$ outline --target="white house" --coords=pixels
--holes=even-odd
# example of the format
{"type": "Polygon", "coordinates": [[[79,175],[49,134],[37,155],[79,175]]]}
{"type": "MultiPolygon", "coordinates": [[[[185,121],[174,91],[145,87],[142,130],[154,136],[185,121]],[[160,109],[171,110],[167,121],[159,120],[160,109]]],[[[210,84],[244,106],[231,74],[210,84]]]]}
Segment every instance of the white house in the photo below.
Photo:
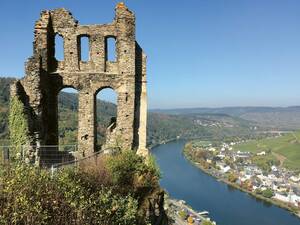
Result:
{"type": "Polygon", "coordinates": [[[226,166],[222,168],[221,169],[223,173],[227,173],[231,168],[230,166],[226,166]]]}
{"type": "Polygon", "coordinates": [[[273,198],[277,199],[281,201],[288,202],[295,205],[296,206],[298,206],[298,202],[300,202],[300,196],[294,194],[290,194],[287,196],[277,193],[276,192],[273,198]]]}
{"type": "Polygon", "coordinates": [[[211,147],[207,150],[209,151],[214,152],[217,150],[215,148],[211,147]]]}
{"type": "Polygon", "coordinates": [[[277,172],[278,171],[277,167],[273,165],[271,168],[271,169],[273,172],[277,172]]]}
{"type": "Polygon", "coordinates": [[[300,177],[298,176],[299,177],[293,176],[292,175],[289,179],[292,181],[296,183],[300,181],[300,177]]]}
{"type": "Polygon", "coordinates": [[[262,156],[266,155],[266,152],[264,151],[257,153],[257,156],[262,156]]]}

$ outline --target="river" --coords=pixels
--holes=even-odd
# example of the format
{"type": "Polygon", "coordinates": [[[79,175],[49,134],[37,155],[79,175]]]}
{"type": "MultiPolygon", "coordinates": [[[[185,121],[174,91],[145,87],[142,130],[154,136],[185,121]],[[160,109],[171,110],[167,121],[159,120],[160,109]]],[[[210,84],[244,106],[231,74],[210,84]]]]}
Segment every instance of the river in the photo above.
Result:
{"type": "Polygon", "coordinates": [[[206,174],[189,162],[183,155],[182,151],[186,141],[179,140],[160,145],[152,149],[152,153],[156,158],[162,173],[161,186],[169,193],[172,198],[185,200],[188,205],[192,206],[195,210],[200,211],[206,210],[210,212],[210,217],[220,225],[300,225],[300,219],[285,210],[265,202],[259,200],[243,192],[233,188],[225,184],[206,174]]]}

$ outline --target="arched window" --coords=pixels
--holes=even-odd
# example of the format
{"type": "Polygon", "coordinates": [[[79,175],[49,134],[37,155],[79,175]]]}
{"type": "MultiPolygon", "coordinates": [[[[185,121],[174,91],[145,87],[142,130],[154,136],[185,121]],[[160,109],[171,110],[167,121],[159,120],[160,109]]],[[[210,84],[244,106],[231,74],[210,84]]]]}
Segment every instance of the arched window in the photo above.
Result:
{"type": "Polygon", "coordinates": [[[90,60],[90,51],[89,36],[79,36],[78,39],[78,43],[79,55],[78,53],[80,61],[82,61],[86,62],[90,60]]]}
{"type": "Polygon", "coordinates": [[[100,89],[96,94],[96,112],[97,118],[96,116],[97,138],[97,147],[99,147],[105,144],[107,136],[112,134],[116,126],[117,118],[117,94],[113,89],[109,88],[103,88],[105,89],[100,89]]]}
{"type": "Polygon", "coordinates": [[[64,59],[64,40],[62,36],[58,34],[56,34],[55,37],[55,51],[53,52],[55,52],[54,56],[55,54],[55,59],[58,61],[63,61],[64,59]]]}
{"type": "Polygon", "coordinates": [[[116,38],[114,37],[107,37],[105,42],[105,53],[106,61],[110,61],[115,62],[117,60],[116,53],[116,38]]]}
{"type": "Polygon", "coordinates": [[[64,88],[59,92],[58,99],[58,124],[59,144],[60,150],[66,150],[75,151],[77,148],[78,118],[78,91],[73,88],[64,88]]]}

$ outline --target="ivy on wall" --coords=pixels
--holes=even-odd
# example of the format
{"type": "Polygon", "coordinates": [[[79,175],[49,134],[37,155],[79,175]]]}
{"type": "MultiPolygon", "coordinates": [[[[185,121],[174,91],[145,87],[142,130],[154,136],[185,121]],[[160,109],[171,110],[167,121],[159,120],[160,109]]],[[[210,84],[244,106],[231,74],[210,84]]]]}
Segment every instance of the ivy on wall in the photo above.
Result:
{"type": "Polygon", "coordinates": [[[10,134],[10,142],[12,146],[19,147],[23,145],[28,144],[29,136],[28,137],[29,130],[27,121],[27,117],[24,111],[24,107],[22,102],[17,98],[19,97],[11,97],[10,102],[9,126],[10,134]]]}

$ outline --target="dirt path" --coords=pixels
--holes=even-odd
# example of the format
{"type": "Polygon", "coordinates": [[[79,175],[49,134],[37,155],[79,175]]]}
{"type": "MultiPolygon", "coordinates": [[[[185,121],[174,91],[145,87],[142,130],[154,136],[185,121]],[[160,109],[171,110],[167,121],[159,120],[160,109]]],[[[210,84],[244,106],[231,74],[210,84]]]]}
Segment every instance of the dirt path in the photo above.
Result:
{"type": "Polygon", "coordinates": [[[280,154],[273,152],[272,151],[272,156],[273,154],[276,158],[276,159],[280,161],[280,165],[278,166],[282,167],[284,162],[286,159],[286,157],[280,154]]]}

